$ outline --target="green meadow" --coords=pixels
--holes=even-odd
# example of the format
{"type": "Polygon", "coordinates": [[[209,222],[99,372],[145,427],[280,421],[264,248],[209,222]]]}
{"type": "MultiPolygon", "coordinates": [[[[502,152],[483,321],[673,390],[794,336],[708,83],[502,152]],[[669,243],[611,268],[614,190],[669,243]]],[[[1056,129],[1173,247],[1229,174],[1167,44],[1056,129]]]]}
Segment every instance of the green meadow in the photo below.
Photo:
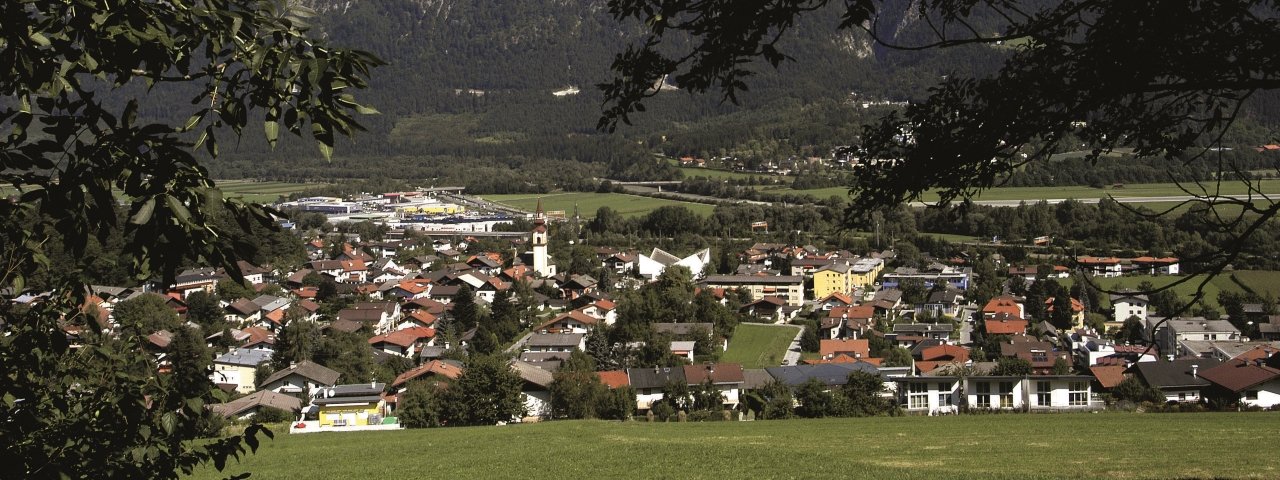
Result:
{"type": "Polygon", "coordinates": [[[1244,478],[1280,478],[1280,443],[1266,440],[1280,420],[1276,412],[1159,414],[1111,413],[966,415],[939,417],[889,417],[737,422],[675,423],[560,421],[521,425],[350,433],[278,434],[275,440],[265,441],[258,453],[232,463],[222,473],[210,468],[200,470],[193,478],[208,479],[249,472],[257,479],[347,478],[441,479],[462,478],[598,479],[603,478],[704,478],[708,479],[779,478],[917,479],[1244,478]]]}
{"type": "Polygon", "coordinates": [[[599,207],[608,206],[624,217],[642,216],[662,206],[675,205],[687,207],[696,214],[708,217],[714,209],[714,205],[616,193],[564,192],[560,193],[535,194],[482,195],[483,199],[523,210],[533,211],[540,199],[544,210],[549,211],[564,211],[567,216],[573,216],[575,205],[582,218],[593,219],[599,207]]]}
{"type": "Polygon", "coordinates": [[[737,326],[728,348],[720,357],[720,361],[725,362],[742,364],[744,368],[761,368],[779,366],[792,341],[799,330],[793,327],[785,327],[742,323],[737,326]]]}
{"type": "Polygon", "coordinates": [[[274,202],[293,193],[303,192],[309,189],[325,185],[314,183],[298,183],[266,181],[232,180],[220,180],[215,183],[227,198],[240,198],[246,201],[264,203],[274,202]]]}
{"type": "MultiPolygon", "coordinates": [[[[1273,298],[1280,298],[1280,271],[1258,270],[1242,270],[1222,273],[1205,283],[1203,303],[1213,307],[1218,307],[1217,298],[1220,291],[1239,292],[1252,291],[1263,297],[1269,295],[1273,298]]],[[[1184,276],[1157,276],[1141,275],[1106,278],[1091,277],[1095,284],[1106,290],[1136,290],[1140,283],[1146,281],[1157,287],[1162,287],[1188,277],[1184,276]]],[[[1189,301],[1206,277],[1192,278],[1171,288],[1178,296],[1189,301]]],[[[1062,285],[1070,287],[1072,279],[1057,279],[1062,285]]]]}

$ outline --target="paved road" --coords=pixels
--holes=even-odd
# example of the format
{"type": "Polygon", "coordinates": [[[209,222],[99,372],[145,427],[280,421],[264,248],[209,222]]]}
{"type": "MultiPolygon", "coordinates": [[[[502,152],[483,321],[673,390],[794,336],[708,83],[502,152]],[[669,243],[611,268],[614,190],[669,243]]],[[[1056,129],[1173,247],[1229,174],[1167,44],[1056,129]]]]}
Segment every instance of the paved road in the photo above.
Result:
{"type": "Polygon", "coordinates": [[[505,350],[506,353],[516,353],[520,352],[522,348],[533,334],[533,332],[530,332],[521,337],[519,340],[505,350]]]}

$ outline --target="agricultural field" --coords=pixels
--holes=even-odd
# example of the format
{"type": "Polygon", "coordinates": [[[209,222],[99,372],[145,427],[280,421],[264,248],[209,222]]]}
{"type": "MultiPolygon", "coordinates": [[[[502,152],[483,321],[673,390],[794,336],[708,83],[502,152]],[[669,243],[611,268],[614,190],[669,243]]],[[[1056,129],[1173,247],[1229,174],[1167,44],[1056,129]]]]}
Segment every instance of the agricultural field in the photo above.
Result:
{"type": "Polygon", "coordinates": [[[799,330],[793,327],[765,325],[742,323],[737,326],[728,348],[721,356],[720,361],[732,363],[741,363],[744,368],[760,368],[780,366],[785,354],[799,330]]]}
{"type": "Polygon", "coordinates": [[[1263,297],[1269,296],[1275,299],[1280,299],[1280,271],[1250,270],[1239,270],[1230,272],[1229,276],[1234,283],[1263,297]]]}
{"type": "MultiPolygon", "coordinates": [[[[319,183],[298,183],[267,181],[235,180],[214,180],[217,186],[226,198],[239,198],[249,202],[266,203],[275,202],[293,193],[301,192],[324,185],[319,183]]],[[[8,185],[0,186],[0,196],[6,196],[18,193],[17,190],[8,185]]],[[[117,197],[121,196],[117,191],[117,197]]]]}
{"type": "MultiPolygon", "coordinates": [[[[1120,198],[1134,198],[1180,196],[1188,195],[1178,185],[1171,183],[1155,183],[1151,184],[1128,184],[1118,187],[1095,188],[1083,186],[1041,187],[1008,187],[994,188],[983,192],[976,200],[989,201],[1009,201],[1024,200],[1032,202],[1044,199],[1085,198],[1103,198],[1109,196],[1120,198]]],[[[787,188],[764,190],[769,193],[786,194],[808,194],[820,199],[835,195],[843,197],[847,195],[847,187],[832,187],[823,189],[805,190],[795,190],[787,188]]],[[[1229,195],[1241,195],[1247,193],[1245,186],[1238,182],[1223,182],[1220,194],[1229,195]]],[[[1258,180],[1263,192],[1269,194],[1280,194],[1280,180],[1274,179],[1258,180]]],[[[933,193],[925,193],[924,202],[937,201],[937,195],[933,193]]],[[[1188,183],[1187,187],[1194,186],[1188,183]]]]}
{"type": "Polygon", "coordinates": [[[1242,438],[1255,438],[1280,420],[1275,412],[1158,414],[1118,413],[967,415],[939,417],[890,417],[736,422],[674,423],[563,421],[503,426],[292,435],[280,434],[221,473],[209,467],[196,472],[195,479],[209,479],[250,472],[255,479],[334,478],[693,478],[1012,479],[1145,478],[1280,478],[1280,442],[1255,441],[1242,448],[1242,438]],[[1082,432],[1106,432],[1101,437],[1082,432]]]}
{"type": "Polygon", "coordinates": [[[709,216],[714,209],[714,205],[655,198],[634,195],[615,193],[566,192],[562,193],[536,194],[483,195],[482,199],[524,210],[533,211],[541,198],[544,211],[563,211],[571,217],[576,206],[582,218],[593,219],[599,207],[608,206],[624,217],[642,216],[662,206],[673,205],[685,206],[699,216],[709,216]]]}
{"type": "Polygon", "coordinates": [[[246,201],[262,203],[275,202],[291,194],[305,191],[309,189],[325,185],[324,184],[308,183],[294,183],[269,181],[229,180],[220,180],[215,182],[226,198],[240,198],[246,201]]]}
{"type": "MultiPolygon", "coordinates": [[[[1216,276],[1205,285],[1203,303],[1218,309],[1217,297],[1220,291],[1243,292],[1242,283],[1261,295],[1271,293],[1273,297],[1280,297],[1280,271],[1235,271],[1216,276]]],[[[1168,285],[1187,276],[1128,276],[1107,278],[1093,277],[1094,282],[1101,288],[1111,290],[1136,289],[1141,282],[1147,281],[1157,288],[1168,285]]],[[[1196,277],[1172,288],[1174,292],[1180,297],[1189,301],[1202,281],[1204,277],[1196,277]]],[[[1057,279],[1062,285],[1070,287],[1073,279],[1057,279]]]]}
{"type": "Polygon", "coordinates": [[[677,169],[683,173],[684,178],[705,177],[712,179],[742,179],[754,177],[761,178],[780,179],[789,183],[789,178],[784,176],[760,173],[756,173],[740,172],[699,167],[677,167],[677,169]]]}

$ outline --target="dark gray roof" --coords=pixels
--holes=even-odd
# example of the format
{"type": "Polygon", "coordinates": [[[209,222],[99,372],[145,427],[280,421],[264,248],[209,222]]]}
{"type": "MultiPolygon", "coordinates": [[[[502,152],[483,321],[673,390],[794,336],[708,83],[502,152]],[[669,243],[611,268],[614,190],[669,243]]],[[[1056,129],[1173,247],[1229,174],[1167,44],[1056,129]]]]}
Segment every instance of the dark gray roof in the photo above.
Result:
{"type": "Polygon", "coordinates": [[[647,368],[635,368],[627,369],[628,376],[631,386],[638,389],[645,388],[661,388],[669,382],[677,382],[682,384],[686,381],[683,367],[649,367],[647,368]]]}
{"type": "Polygon", "coordinates": [[[827,385],[833,386],[846,384],[848,375],[854,371],[861,371],[874,374],[879,374],[879,370],[873,365],[863,362],[849,363],[806,365],[771,367],[766,369],[771,376],[783,383],[793,387],[803,383],[811,378],[815,378],[827,385]]]}
{"type": "Polygon", "coordinates": [[[953,326],[949,324],[934,324],[916,323],[914,324],[895,324],[893,328],[893,333],[900,333],[907,332],[914,333],[937,332],[949,332],[953,331],[953,326]]]}
{"type": "Polygon", "coordinates": [[[333,385],[339,379],[340,373],[309,360],[307,360],[275,372],[259,383],[259,385],[266,385],[285,378],[289,375],[295,374],[311,380],[320,385],[333,385]]]}
{"type": "Polygon", "coordinates": [[[270,361],[273,353],[271,350],[251,349],[238,348],[220,356],[213,361],[216,363],[255,367],[260,364],[270,361]]]}
{"type": "Polygon", "coordinates": [[[767,370],[763,369],[743,369],[744,380],[743,389],[749,389],[761,388],[766,384],[774,380],[767,370]]]}
{"type": "Polygon", "coordinates": [[[585,334],[567,333],[563,334],[536,334],[531,336],[527,342],[528,346],[578,346],[585,334]]]}
{"type": "Polygon", "coordinates": [[[381,399],[381,395],[386,385],[382,383],[363,383],[361,384],[352,384],[338,385],[325,389],[312,400],[312,404],[319,405],[346,403],[376,402],[381,399]]]}
{"type": "Polygon", "coordinates": [[[1142,362],[1135,364],[1134,368],[1139,376],[1149,385],[1159,388],[1175,388],[1180,387],[1191,388],[1207,386],[1211,383],[1200,377],[1193,377],[1191,372],[1194,364],[1201,371],[1214,367],[1223,362],[1215,359],[1196,358],[1194,359],[1180,359],[1172,361],[1142,362]]]}
{"type": "Polygon", "coordinates": [[[264,390],[255,392],[244,397],[226,403],[212,404],[207,407],[212,411],[225,417],[236,416],[259,407],[271,407],[290,412],[298,412],[301,408],[301,401],[296,397],[264,390]]]}
{"type": "Polygon", "coordinates": [[[705,278],[704,283],[714,285],[723,284],[727,285],[731,284],[738,285],[773,284],[803,284],[803,276],[766,276],[744,275],[710,275],[705,278]]]}

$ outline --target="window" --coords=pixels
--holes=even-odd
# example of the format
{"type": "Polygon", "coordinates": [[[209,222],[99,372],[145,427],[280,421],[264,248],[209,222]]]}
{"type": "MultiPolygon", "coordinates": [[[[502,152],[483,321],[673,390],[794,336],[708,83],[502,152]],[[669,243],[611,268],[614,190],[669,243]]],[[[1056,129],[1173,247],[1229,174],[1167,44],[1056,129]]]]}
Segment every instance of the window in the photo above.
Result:
{"type": "Polygon", "coordinates": [[[1181,392],[1178,394],[1179,400],[1180,402],[1184,402],[1187,400],[1187,396],[1186,392],[1181,392]]]}
{"type": "Polygon", "coordinates": [[[1249,390],[1245,392],[1245,399],[1248,400],[1258,400],[1258,390],[1249,390]]]}
{"type": "Polygon", "coordinates": [[[1052,389],[1049,381],[1036,381],[1036,388],[1037,391],[1036,402],[1037,406],[1051,406],[1051,393],[1052,389]]]}
{"type": "Polygon", "coordinates": [[[907,397],[909,409],[925,409],[929,408],[928,396],[928,388],[927,383],[921,382],[910,382],[908,385],[908,393],[907,397]]]}
{"type": "Polygon", "coordinates": [[[976,406],[979,408],[991,408],[990,394],[989,396],[991,390],[989,382],[976,382],[976,389],[977,394],[976,399],[976,406]]]}
{"type": "Polygon", "coordinates": [[[1013,382],[999,382],[999,400],[1001,408],[1013,408],[1013,382]]]}
{"type": "Polygon", "coordinates": [[[338,427],[342,427],[347,426],[346,419],[344,418],[334,418],[332,424],[333,426],[338,427]]]}
{"type": "Polygon", "coordinates": [[[1073,406],[1087,406],[1089,398],[1088,383],[1081,381],[1074,381],[1069,383],[1069,404],[1073,406]]]}

